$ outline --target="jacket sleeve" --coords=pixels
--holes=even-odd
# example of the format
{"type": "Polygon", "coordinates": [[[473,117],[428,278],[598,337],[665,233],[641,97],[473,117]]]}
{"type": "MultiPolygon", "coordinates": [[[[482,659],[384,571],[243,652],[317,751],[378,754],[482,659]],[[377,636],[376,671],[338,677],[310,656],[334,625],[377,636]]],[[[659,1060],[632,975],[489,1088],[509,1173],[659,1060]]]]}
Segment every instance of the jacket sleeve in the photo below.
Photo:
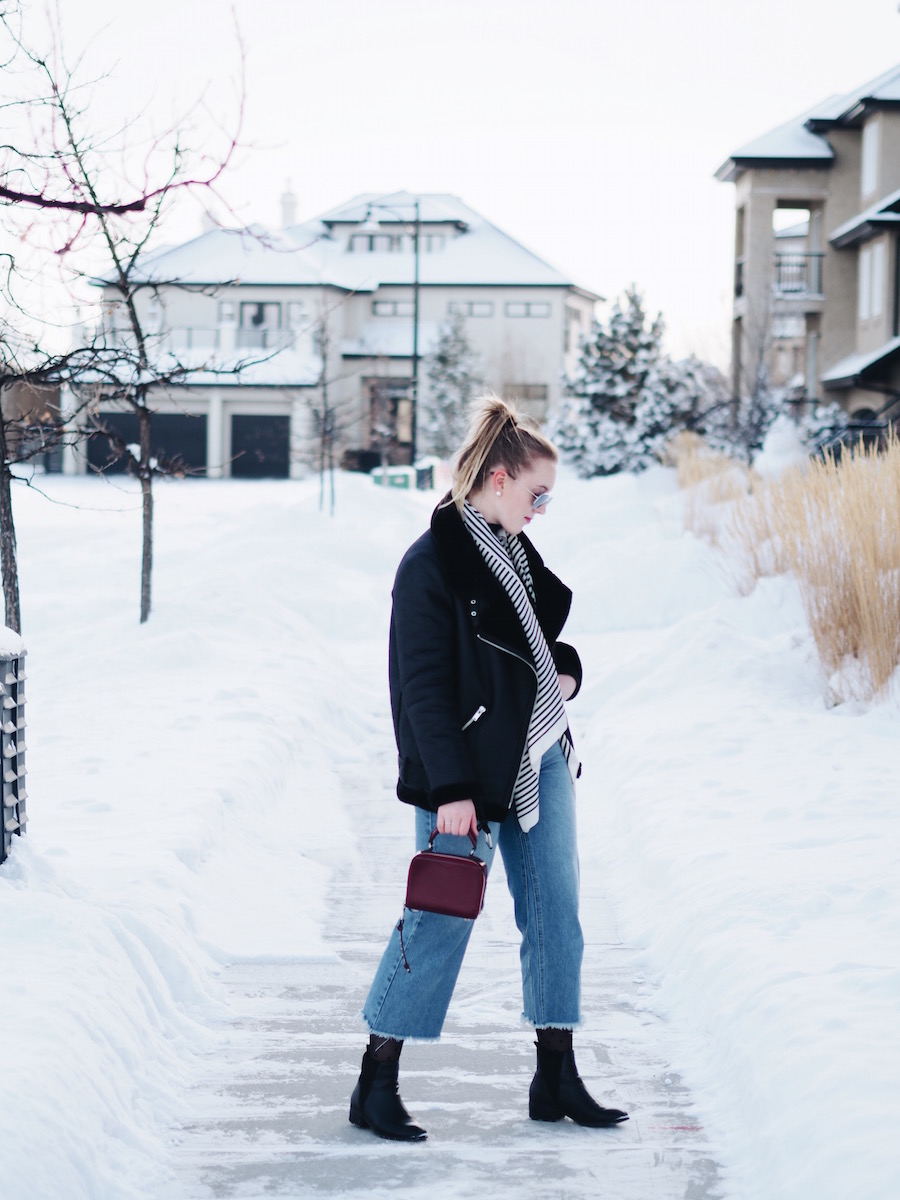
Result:
{"type": "MultiPolygon", "coordinates": [[[[480,790],[470,754],[460,728],[455,679],[454,606],[439,564],[425,554],[408,556],[400,565],[394,585],[392,622],[401,731],[405,720],[410,726],[414,745],[428,781],[428,803],[435,811],[440,804],[466,799],[477,801],[480,790]]],[[[412,748],[400,744],[401,759],[412,748]]]]}
{"type": "Polygon", "coordinates": [[[554,645],[553,652],[554,661],[558,673],[573,676],[576,682],[576,687],[570,699],[574,698],[581,689],[583,674],[581,662],[578,654],[574,647],[567,643],[558,640],[554,645]]]}

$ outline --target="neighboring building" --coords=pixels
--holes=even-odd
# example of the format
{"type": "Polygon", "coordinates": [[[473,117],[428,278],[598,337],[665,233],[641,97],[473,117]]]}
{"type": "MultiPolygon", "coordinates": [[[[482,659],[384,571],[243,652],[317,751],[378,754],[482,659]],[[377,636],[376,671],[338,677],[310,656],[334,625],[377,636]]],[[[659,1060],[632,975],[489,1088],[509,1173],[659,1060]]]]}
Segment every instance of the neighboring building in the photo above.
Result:
{"type": "Polygon", "coordinates": [[[888,412],[900,393],[900,66],[850,93],[833,98],[735,152],[717,172],[717,179],[736,184],[735,276],[732,348],[732,382],[735,395],[748,395],[762,363],[771,381],[786,386],[795,399],[836,400],[860,419],[888,412]]]}
{"type": "MultiPolygon", "coordinates": [[[[315,458],[317,412],[321,410],[323,380],[339,431],[339,448],[351,462],[370,464],[384,452],[390,462],[408,462],[412,432],[411,395],[415,325],[419,406],[427,402],[426,356],[451,313],[461,312],[485,383],[542,419],[557,400],[563,373],[575,367],[581,334],[587,334],[599,296],[578,286],[451,195],[363,195],[307,224],[290,224],[295,201],[283,196],[286,227],[279,231],[215,229],[147,260],[143,268],[152,286],[140,294],[143,321],[154,333],[158,353],[169,353],[199,368],[188,386],[171,389],[154,404],[154,430],[166,453],[180,452],[189,465],[211,477],[234,475],[300,475],[315,458]],[[230,364],[246,363],[238,376],[227,374],[230,364]]],[[[104,289],[106,339],[127,337],[114,290],[104,289]]],[[[133,416],[106,412],[130,441],[133,416]]],[[[97,463],[105,456],[100,440],[90,451],[97,463]]]]}
{"type": "MultiPolygon", "coordinates": [[[[21,380],[8,381],[7,375],[7,383],[0,388],[0,408],[5,425],[5,436],[9,461],[29,461],[53,472],[60,469],[62,454],[58,441],[60,402],[60,388],[55,385],[38,386],[21,380]]],[[[0,377],[6,374],[0,361],[0,377]]]]}

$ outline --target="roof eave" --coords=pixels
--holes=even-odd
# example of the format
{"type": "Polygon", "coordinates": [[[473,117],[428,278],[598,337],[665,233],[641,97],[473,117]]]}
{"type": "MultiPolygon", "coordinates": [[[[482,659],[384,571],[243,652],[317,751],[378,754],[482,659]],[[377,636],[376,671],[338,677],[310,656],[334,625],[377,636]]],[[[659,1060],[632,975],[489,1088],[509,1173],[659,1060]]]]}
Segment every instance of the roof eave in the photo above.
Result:
{"type": "Polygon", "coordinates": [[[751,169],[764,170],[768,169],[781,170],[818,170],[824,168],[830,168],[833,164],[833,157],[828,156],[790,157],[792,156],[772,157],[731,156],[715,173],[715,178],[722,182],[736,182],[742,172],[751,169]]]}

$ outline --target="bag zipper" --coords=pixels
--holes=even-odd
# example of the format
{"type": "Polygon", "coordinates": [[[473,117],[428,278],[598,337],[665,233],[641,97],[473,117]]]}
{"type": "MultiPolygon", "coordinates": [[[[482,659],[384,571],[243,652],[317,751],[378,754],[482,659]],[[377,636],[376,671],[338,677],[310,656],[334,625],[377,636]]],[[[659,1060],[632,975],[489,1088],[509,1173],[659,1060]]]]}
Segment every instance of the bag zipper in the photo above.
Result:
{"type": "Polygon", "coordinates": [[[462,725],[462,731],[464,731],[480,719],[487,711],[485,705],[480,705],[470,718],[462,725]]]}

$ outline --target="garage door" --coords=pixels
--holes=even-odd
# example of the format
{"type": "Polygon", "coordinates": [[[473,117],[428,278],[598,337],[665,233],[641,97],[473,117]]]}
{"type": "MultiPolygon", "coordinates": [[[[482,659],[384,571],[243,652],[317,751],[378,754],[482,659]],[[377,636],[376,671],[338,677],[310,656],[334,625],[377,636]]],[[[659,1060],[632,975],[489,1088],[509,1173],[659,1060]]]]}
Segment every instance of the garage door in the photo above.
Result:
{"type": "Polygon", "coordinates": [[[238,478],[287,478],[289,474],[290,420],[289,416],[261,416],[233,415],[231,426],[231,476],[238,478]]]}
{"type": "MultiPolygon", "coordinates": [[[[207,419],[205,415],[167,414],[155,414],[151,422],[151,453],[158,458],[178,459],[190,470],[204,473],[207,463],[207,419]]],[[[101,434],[93,434],[88,443],[88,460],[91,466],[109,473],[121,473],[127,469],[126,459],[113,461],[109,440],[101,434]]],[[[101,420],[128,444],[137,443],[139,439],[137,415],[132,414],[101,414],[101,420]]]]}

